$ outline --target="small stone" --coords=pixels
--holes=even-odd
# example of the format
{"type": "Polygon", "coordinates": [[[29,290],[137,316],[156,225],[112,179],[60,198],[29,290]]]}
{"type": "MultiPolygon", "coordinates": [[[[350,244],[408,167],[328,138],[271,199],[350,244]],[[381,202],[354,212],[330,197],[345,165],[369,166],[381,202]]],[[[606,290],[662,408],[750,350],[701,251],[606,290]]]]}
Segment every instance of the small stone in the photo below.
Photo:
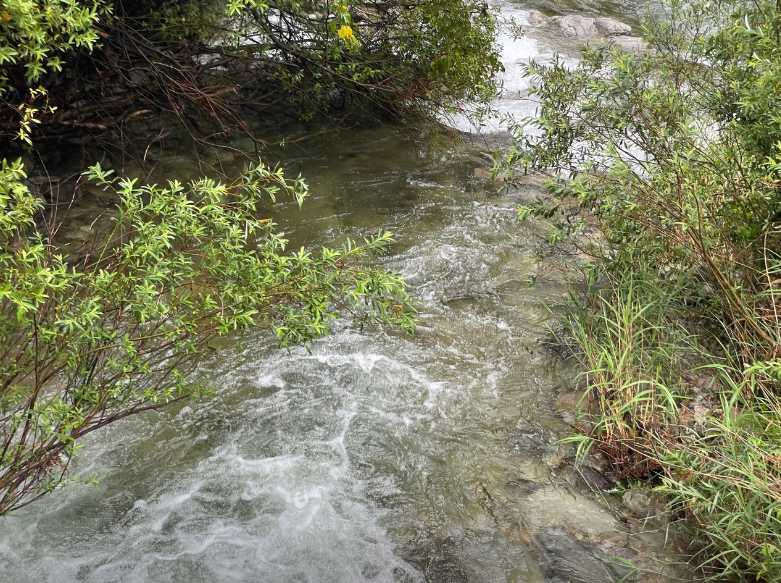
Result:
{"type": "Polygon", "coordinates": [[[651,491],[643,487],[628,489],[622,496],[622,501],[625,507],[635,516],[639,518],[649,518],[658,514],[663,510],[658,500],[651,491]]]}
{"type": "Polygon", "coordinates": [[[583,465],[577,468],[582,479],[589,488],[596,491],[608,491],[613,485],[600,471],[588,466],[583,465]]]}

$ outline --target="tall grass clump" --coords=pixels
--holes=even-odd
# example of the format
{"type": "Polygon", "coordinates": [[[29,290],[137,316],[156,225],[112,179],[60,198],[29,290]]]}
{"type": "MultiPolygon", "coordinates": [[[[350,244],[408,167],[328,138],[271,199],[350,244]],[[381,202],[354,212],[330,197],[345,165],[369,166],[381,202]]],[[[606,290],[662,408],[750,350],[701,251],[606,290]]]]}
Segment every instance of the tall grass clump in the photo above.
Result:
{"type": "MultiPolygon", "coordinates": [[[[757,396],[750,394],[748,400],[743,394],[746,387],[733,382],[739,371],[723,371],[725,384],[735,392],[722,392],[720,415],[710,415],[699,430],[688,428],[680,438],[661,450],[665,469],[660,490],[670,495],[673,508],[688,513],[705,535],[708,545],[700,552],[701,563],[707,572],[739,578],[773,581],[781,580],[781,558],[779,546],[781,535],[781,403],[776,395],[757,396]]],[[[757,371],[746,371],[743,376],[746,384],[754,383],[757,371]]]]}
{"type": "Polygon", "coordinates": [[[671,308],[669,298],[659,290],[641,273],[626,272],[600,290],[591,289],[588,295],[573,302],[568,313],[568,323],[587,382],[589,403],[600,412],[583,434],[573,437],[570,441],[577,443],[581,457],[595,445],[605,453],[621,476],[640,478],[661,467],[654,455],[658,436],[667,435],[676,423],[683,389],[674,371],[682,369],[684,355],[689,356],[686,333],[683,329],[666,326],[662,315],[671,308]]]}
{"type": "Polygon", "coordinates": [[[652,479],[669,498],[672,509],[687,514],[698,527],[702,541],[695,560],[709,578],[778,581],[781,576],[781,529],[779,509],[781,457],[779,402],[781,395],[781,60],[781,8],[774,2],[670,2],[665,13],[643,25],[649,49],[632,54],[607,45],[586,48],[581,63],[572,69],[556,58],[551,64],[532,63],[528,68],[539,103],[538,119],[528,121],[536,131],[517,128],[515,145],[506,158],[514,172],[550,172],[553,195],[574,200],[594,218],[598,234],[588,250],[593,259],[589,284],[575,300],[570,315],[570,330],[588,382],[589,414],[575,440],[582,454],[595,447],[605,453],[620,476],[652,479]]]}

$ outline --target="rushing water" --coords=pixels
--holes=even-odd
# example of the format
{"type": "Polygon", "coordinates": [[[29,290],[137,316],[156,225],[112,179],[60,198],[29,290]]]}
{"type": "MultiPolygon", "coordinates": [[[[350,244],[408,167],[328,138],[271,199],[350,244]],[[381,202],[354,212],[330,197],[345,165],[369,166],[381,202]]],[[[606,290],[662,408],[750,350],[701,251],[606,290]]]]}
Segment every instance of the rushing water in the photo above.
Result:
{"type": "MultiPolygon", "coordinates": [[[[80,477],[97,476],[97,485],[72,484],[31,507],[0,521],[0,579],[3,583],[132,582],[336,582],[375,581],[500,582],[670,580],[664,536],[625,519],[586,486],[571,466],[571,450],[558,440],[569,433],[575,370],[546,346],[552,306],[566,295],[573,258],[554,254],[543,243],[544,225],[518,224],[513,211],[518,202],[539,194],[533,183],[503,192],[485,178],[484,142],[441,130],[380,127],[320,136],[273,152],[290,168],[307,176],[313,195],[300,212],[293,202],[276,205],[274,213],[296,243],[329,241],[391,229],[399,239],[384,264],[406,276],[422,313],[415,337],[339,324],[333,335],[304,348],[280,350],[262,333],[240,339],[202,367],[217,389],[216,397],[171,411],[130,420],[91,437],[77,467],[80,477]]],[[[515,114],[529,111],[517,65],[528,56],[551,54],[553,46],[533,37],[517,41],[504,36],[507,73],[502,109],[515,114]]],[[[523,20],[526,12],[506,5],[504,11],[523,20]]],[[[181,172],[181,157],[161,162],[181,172]]]]}

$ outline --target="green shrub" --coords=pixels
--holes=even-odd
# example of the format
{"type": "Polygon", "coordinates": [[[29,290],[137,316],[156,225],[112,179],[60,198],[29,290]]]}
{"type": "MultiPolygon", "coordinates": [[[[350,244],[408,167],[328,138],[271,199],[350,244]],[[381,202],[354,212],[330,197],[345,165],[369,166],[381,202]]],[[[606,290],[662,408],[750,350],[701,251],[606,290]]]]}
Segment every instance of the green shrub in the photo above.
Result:
{"type": "Polygon", "coordinates": [[[59,484],[82,437],[119,419],[201,393],[202,389],[188,373],[210,353],[209,341],[255,325],[272,328],[282,345],[303,342],[329,332],[329,322],[342,312],[411,329],[414,321],[402,279],[367,265],[363,257],[383,250],[392,241],[387,233],[357,244],[349,240],[343,248],[285,252],[286,243],[269,219],[259,218],[263,201],[291,195],[301,202],[307,191],[303,182],[287,180],[282,172],[258,165],[229,186],[204,178],[185,185],[174,180],[163,186],[140,186],[130,179],[115,180],[97,165],[87,173],[90,179],[115,192],[119,202],[111,233],[75,257],[61,255],[41,225],[41,202],[26,190],[21,163],[3,163],[0,169],[0,505],[0,514],[24,506],[59,484]]]}
{"type": "Polygon", "coordinates": [[[556,170],[554,196],[573,199],[596,217],[600,239],[591,249],[600,278],[577,303],[570,327],[588,378],[593,416],[575,441],[585,450],[594,444],[609,456],[619,474],[660,476],[677,509],[684,509],[700,527],[706,550],[701,560],[709,576],[774,581],[781,577],[781,530],[779,526],[779,419],[781,323],[781,178],[781,12],[775,2],[753,3],[671,3],[668,15],[645,26],[649,50],[631,54],[605,45],[587,49],[580,64],[569,69],[559,59],[548,65],[533,63],[529,69],[540,104],[540,119],[528,121],[537,131],[519,127],[507,162],[514,171],[556,170]]]}
{"type": "Polygon", "coordinates": [[[6,106],[0,119],[10,120],[5,124],[11,131],[0,132],[10,138],[17,137],[30,146],[34,124],[40,123],[41,113],[54,113],[54,108],[48,104],[47,91],[43,84],[45,77],[63,72],[64,58],[73,50],[92,51],[99,38],[97,24],[100,17],[108,14],[110,7],[101,0],[86,2],[75,0],[62,1],[58,0],[6,0],[0,7],[0,97],[6,106]]]}
{"type": "Polygon", "coordinates": [[[486,4],[480,0],[426,0],[412,4],[395,0],[379,4],[369,1],[324,3],[315,1],[297,2],[244,2],[235,0],[228,3],[228,11],[238,18],[237,50],[249,52],[276,79],[301,111],[329,110],[335,91],[343,92],[345,99],[354,107],[367,107],[393,114],[450,106],[468,100],[484,101],[493,97],[495,92],[494,76],[501,67],[494,41],[495,33],[494,20],[486,4]]]}
{"type": "Polygon", "coordinates": [[[108,10],[107,3],[102,0],[85,1],[73,0],[5,0],[0,8],[0,96],[6,97],[11,81],[7,74],[17,65],[23,69],[24,79],[29,86],[34,86],[48,73],[62,71],[64,53],[74,49],[92,50],[98,40],[97,22],[108,10]]]}
{"type": "MultiPolygon", "coordinates": [[[[56,1],[8,0],[0,11],[0,94],[10,107],[0,111],[0,135],[13,136],[22,122],[21,138],[30,143],[37,123],[45,118],[84,130],[108,126],[142,108],[172,112],[190,127],[198,127],[194,119],[205,114],[227,126],[245,127],[247,123],[236,114],[242,105],[278,113],[279,103],[285,103],[286,113],[306,118],[339,110],[354,115],[367,113],[397,116],[454,108],[468,101],[484,102],[495,95],[494,77],[501,65],[494,43],[494,17],[482,0],[425,0],[411,4],[397,0],[387,2],[212,0],[78,0],[56,1]]],[[[44,125],[36,133],[46,135],[44,125]]]]}

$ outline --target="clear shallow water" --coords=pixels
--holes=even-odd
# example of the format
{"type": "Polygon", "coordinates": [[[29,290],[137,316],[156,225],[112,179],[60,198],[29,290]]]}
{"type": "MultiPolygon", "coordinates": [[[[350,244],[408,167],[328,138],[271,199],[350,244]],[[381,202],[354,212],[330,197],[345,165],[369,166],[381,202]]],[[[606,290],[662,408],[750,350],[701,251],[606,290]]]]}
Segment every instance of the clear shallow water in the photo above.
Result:
{"type": "MultiPolygon", "coordinates": [[[[91,436],[77,474],[99,478],[96,486],[74,484],[0,522],[0,582],[258,582],[557,581],[670,580],[672,555],[662,547],[665,533],[646,532],[619,516],[572,475],[569,449],[557,441],[570,432],[565,398],[574,388],[575,370],[544,345],[553,317],[548,307],[565,297],[575,258],[551,254],[540,242],[545,226],[518,223],[513,212],[519,201],[539,193],[534,183],[504,193],[485,179],[484,143],[444,131],[379,127],[321,136],[271,152],[293,172],[300,171],[309,179],[312,195],[300,212],[292,201],[275,205],[273,212],[295,244],[331,241],[390,228],[399,240],[383,263],[406,276],[421,310],[420,327],[415,337],[339,324],[334,334],[305,349],[279,350],[260,332],[232,342],[202,369],[218,391],[213,399],[132,420],[91,436]]],[[[185,158],[161,159],[161,171],[195,172],[185,158]]]]}

